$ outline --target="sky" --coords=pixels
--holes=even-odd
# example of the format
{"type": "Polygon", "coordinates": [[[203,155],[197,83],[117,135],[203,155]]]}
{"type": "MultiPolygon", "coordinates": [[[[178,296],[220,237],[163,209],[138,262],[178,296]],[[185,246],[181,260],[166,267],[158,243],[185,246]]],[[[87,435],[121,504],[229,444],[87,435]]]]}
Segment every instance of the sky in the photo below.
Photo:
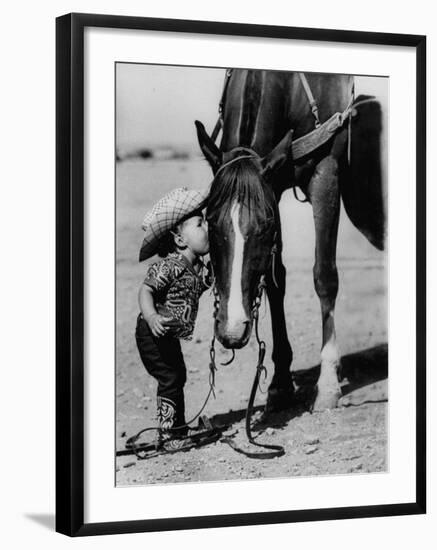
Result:
{"type": "MultiPolygon", "coordinates": [[[[126,150],[138,147],[152,147],[168,145],[179,146],[186,146],[194,150],[197,146],[197,140],[194,123],[196,119],[201,120],[210,134],[218,117],[218,106],[222,92],[225,70],[220,68],[185,67],[175,66],[117,63],[116,68],[116,108],[117,148],[126,150]]],[[[356,77],[356,94],[365,93],[378,96],[384,109],[388,100],[388,79],[380,77],[356,77]]]]}
{"type": "Polygon", "coordinates": [[[218,117],[218,106],[221,95],[225,71],[224,69],[133,64],[118,63],[116,71],[117,90],[116,95],[117,130],[117,143],[121,148],[141,145],[148,146],[170,144],[198,144],[193,120],[200,119],[210,133],[218,117]]]}

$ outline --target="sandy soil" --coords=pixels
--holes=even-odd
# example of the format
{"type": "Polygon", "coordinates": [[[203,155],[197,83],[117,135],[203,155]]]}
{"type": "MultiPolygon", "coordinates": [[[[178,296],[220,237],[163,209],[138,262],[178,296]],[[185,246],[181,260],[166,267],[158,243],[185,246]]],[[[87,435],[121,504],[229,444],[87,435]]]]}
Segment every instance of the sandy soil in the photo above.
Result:
{"type": "MultiPolygon", "coordinates": [[[[317,377],[321,336],[319,302],[312,284],[314,239],[310,206],[296,202],[288,191],[281,202],[282,222],[284,230],[284,262],[287,268],[287,292],[285,304],[289,336],[294,352],[293,371],[301,399],[298,407],[272,416],[265,422],[261,415],[266,396],[259,392],[255,401],[254,432],[260,442],[284,445],[286,452],[284,456],[270,460],[254,460],[237,453],[222,441],[189,452],[163,456],[144,461],[129,456],[116,458],[116,481],[118,485],[165,483],[377,472],[387,470],[387,310],[387,276],[385,255],[369,245],[342,213],[339,233],[338,254],[340,288],[336,311],[337,336],[342,355],[343,397],[339,409],[310,414],[307,398],[317,377]]],[[[117,264],[116,447],[122,450],[127,437],[146,426],[155,425],[156,382],[146,373],[136,350],[134,332],[137,313],[137,294],[146,266],[137,262],[139,246],[142,239],[140,225],[145,211],[167,191],[177,186],[202,187],[210,181],[210,170],[203,161],[169,161],[165,162],[132,160],[117,165],[117,264]]],[[[229,358],[229,352],[217,347],[216,399],[210,399],[205,412],[215,423],[228,425],[236,443],[245,447],[244,417],[257,357],[256,343],[253,336],[248,346],[237,352],[234,362],[227,367],[218,364],[229,358]]],[[[208,347],[212,332],[212,296],[207,292],[202,298],[193,341],[183,343],[188,373],[185,395],[188,419],[194,416],[201,406],[208,391],[208,347]]],[[[268,377],[263,387],[266,391],[273,368],[269,355],[271,351],[271,335],[268,303],[261,307],[260,331],[267,344],[267,361],[268,377]]]]}

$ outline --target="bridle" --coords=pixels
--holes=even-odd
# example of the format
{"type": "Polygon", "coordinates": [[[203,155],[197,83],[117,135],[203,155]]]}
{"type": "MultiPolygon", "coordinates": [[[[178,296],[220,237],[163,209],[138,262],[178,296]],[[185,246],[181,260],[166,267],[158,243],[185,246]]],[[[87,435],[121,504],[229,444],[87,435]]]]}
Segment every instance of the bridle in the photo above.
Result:
{"type": "MultiPolygon", "coordinates": [[[[251,420],[256,392],[260,385],[261,378],[266,379],[267,371],[264,362],[266,350],[266,346],[265,341],[260,338],[259,331],[259,312],[264,292],[266,288],[266,275],[264,272],[260,277],[255,297],[252,304],[251,315],[254,322],[255,335],[258,346],[258,358],[256,366],[256,370],[246,411],[245,429],[248,440],[254,446],[270,449],[268,452],[249,452],[239,448],[236,444],[228,435],[221,438],[222,441],[228,444],[236,451],[250,458],[267,459],[279,457],[285,454],[284,448],[280,445],[263,444],[256,442],[251,432],[251,420]]],[[[220,305],[220,297],[217,289],[215,276],[213,271],[212,276],[212,289],[214,297],[213,314],[214,323],[213,336],[209,347],[210,361],[209,367],[210,371],[210,386],[215,398],[214,389],[216,368],[216,360],[215,343],[216,339],[215,332],[217,317],[220,305]]],[[[278,250],[277,241],[277,232],[275,232],[273,243],[271,251],[269,264],[266,271],[271,267],[272,273],[272,280],[277,287],[275,272],[276,255],[278,250]]],[[[244,153],[223,164],[216,173],[216,175],[226,166],[244,158],[259,158],[258,154],[250,149],[241,147],[240,150],[244,153]]],[[[229,365],[235,359],[235,350],[232,348],[232,358],[221,365],[229,365]]]]}
{"type": "Polygon", "coordinates": [[[236,162],[246,158],[249,159],[255,159],[261,162],[261,158],[257,152],[247,147],[238,146],[232,149],[228,154],[230,155],[235,152],[240,150],[243,154],[230,159],[221,165],[215,173],[214,177],[226,167],[236,162]]]}
{"type": "MultiPolygon", "coordinates": [[[[227,154],[231,155],[233,153],[240,150],[243,154],[239,156],[232,158],[221,165],[214,175],[214,180],[220,172],[226,167],[234,163],[243,159],[255,159],[261,161],[260,155],[255,151],[247,147],[238,146],[234,148],[227,154]]],[[[271,251],[271,260],[272,278],[274,285],[278,288],[275,272],[276,259],[276,255],[278,251],[278,235],[277,230],[274,235],[273,243],[271,251]]]]}

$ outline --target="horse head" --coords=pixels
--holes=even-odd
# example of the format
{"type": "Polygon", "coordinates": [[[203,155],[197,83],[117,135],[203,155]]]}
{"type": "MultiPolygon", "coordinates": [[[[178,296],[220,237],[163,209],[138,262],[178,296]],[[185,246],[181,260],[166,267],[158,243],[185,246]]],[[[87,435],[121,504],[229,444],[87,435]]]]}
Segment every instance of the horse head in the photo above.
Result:
{"type": "Polygon", "coordinates": [[[215,322],[215,334],[225,348],[237,349],[246,345],[250,337],[253,323],[253,306],[258,293],[261,278],[270,268],[272,256],[279,224],[279,213],[272,185],[272,177],[276,169],[283,164],[289,154],[291,146],[291,132],[267,155],[262,158],[254,151],[246,147],[236,147],[228,152],[221,152],[207,134],[202,124],[196,120],[199,143],[214,173],[214,178],[211,185],[207,208],[211,262],[213,267],[216,293],[218,298],[215,322]]]}

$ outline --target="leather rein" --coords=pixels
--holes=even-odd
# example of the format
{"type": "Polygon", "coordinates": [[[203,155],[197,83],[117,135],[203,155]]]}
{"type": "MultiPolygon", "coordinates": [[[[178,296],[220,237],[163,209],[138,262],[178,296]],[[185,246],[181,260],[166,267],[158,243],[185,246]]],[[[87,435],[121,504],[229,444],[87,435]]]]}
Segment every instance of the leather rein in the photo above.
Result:
{"type": "MultiPolygon", "coordinates": [[[[255,376],[253,381],[246,411],[245,426],[245,430],[248,441],[255,446],[270,450],[266,452],[253,452],[240,448],[230,436],[222,436],[220,440],[228,445],[237,452],[244,455],[249,458],[262,459],[270,459],[282,456],[286,453],[283,446],[270,444],[260,443],[255,440],[252,434],[251,427],[251,419],[253,412],[254,402],[257,390],[260,386],[261,377],[265,380],[267,376],[267,370],[264,365],[264,361],[266,350],[266,345],[259,335],[259,311],[266,285],[265,280],[265,275],[263,274],[260,279],[257,292],[252,309],[252,316],[255,322],[255,334],[258,346],[258,360],[256,366],[255,376]]],[[[210,346],[210,381],[211,387],[214,387],[215,373],[217,369],[215,359],[215,328],[210,346]]],[[[217,316],[219,307],[219,296],[214,282],[213,286],[214,300],[214,322],[217,316]]],[[[228,365],[233,360],[235,353],[229,362],[221,364],[228,365]]],[[[274,253],[272,249],[272,262],[275,261],[274,253]]]]}

